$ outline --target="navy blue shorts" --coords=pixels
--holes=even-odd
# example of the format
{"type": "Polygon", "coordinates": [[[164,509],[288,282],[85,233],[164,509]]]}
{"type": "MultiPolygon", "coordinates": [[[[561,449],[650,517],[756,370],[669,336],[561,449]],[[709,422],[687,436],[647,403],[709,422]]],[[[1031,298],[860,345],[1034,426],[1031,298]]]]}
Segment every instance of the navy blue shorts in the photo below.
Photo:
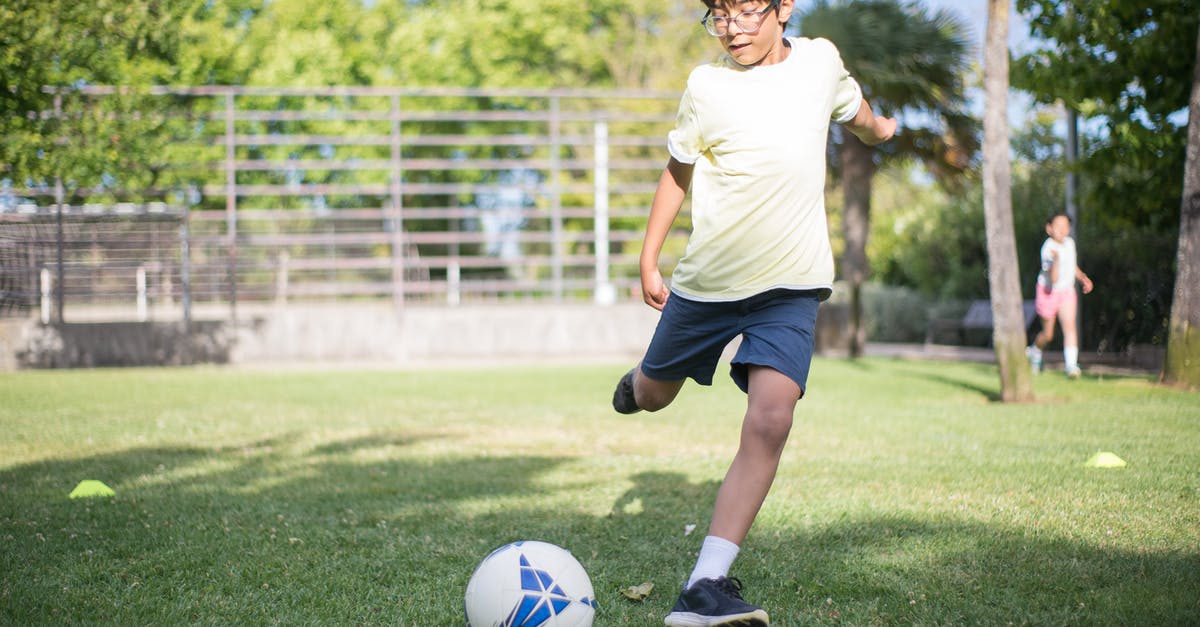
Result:
{"type": "Polygon", "coordinates": [[[731,363],[730,376],[743,392],[748,391],[748,369],[750,365],[770,367],[791,378],[804,392],[814,347],[814,331],[820,292],[775,289],[738,301],[711,302],[691,300],[676,293],[670,294],[641,365],[642,372],[652,379],[663,381],[679,381],[689,377],[702,385],[710,385],[719,360],[726,345],[740,334],[743,339],[731,363]]]}

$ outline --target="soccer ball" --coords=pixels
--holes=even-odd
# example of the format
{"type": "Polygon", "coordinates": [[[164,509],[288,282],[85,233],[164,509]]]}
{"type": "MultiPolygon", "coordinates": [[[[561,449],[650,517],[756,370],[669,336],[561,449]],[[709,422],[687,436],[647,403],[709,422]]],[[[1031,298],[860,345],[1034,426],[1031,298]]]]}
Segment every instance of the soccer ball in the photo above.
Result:
{"type": "Polygon", "coordinates": [[[592,625],[596,606],[595,597],[590,580],[585,570],[569,551],[553,544],[537,541],[519,541],[498,548],[485,558],[472,574],[466,589],[464,606],[468,627],[588,627],[592,625]]]}

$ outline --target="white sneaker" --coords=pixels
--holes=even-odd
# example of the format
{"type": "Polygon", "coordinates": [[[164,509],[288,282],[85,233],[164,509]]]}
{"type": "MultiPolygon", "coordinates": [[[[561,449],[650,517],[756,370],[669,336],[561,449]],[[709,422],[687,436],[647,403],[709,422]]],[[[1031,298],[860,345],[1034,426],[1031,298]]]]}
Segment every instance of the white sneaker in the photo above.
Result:
{"type": "Polygon", "coordinates": [[[1072,379],[1076,379],[1080,377],[1082,373],[1079,366],[1068,366],[1065,370],[1066,378],[1072,379]]]}
{"type": "Polygon", "coordinates": [[[1032,372],[1035,376],[1040,373],[1042,369],[1042,351],[1034,346],[1029,346],[1026,350],[1026,354],[1030,362],[1032,372]]]}

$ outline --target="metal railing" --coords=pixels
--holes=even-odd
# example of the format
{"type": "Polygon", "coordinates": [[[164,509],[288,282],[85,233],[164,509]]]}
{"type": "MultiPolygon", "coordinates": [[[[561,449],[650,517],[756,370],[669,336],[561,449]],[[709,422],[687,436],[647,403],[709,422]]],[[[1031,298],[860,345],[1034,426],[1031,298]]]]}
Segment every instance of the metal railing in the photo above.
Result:
{"type": "MultiPolygon", "coordinates": [[[[156,251],[166,244],[159,236],[143,253],[153,270],[134,275],[125,288],[78,278],[86,264],[117,265],[117,256],[94,248],[91,259],[69,255],[60,269],[50,264],[51,282],[70,289],[48,289],[71,303],[137,302],[139,292],[153,293],[163,302],[228,305],[235,316],[238,303],[290,302],[311,299],[390,299],[398,308],[414,303],[460,303],[514,299],[590,300],[606,304],[627,297],[637,285],[637,254],[655,184],[666,161],[665,136],[675,116],[677,94],[587,90],[499,90],[495,89],[166,87],[150,90],[150,108],[171,112],[156,132],[167,133],[156,189],[123,190],[142,199],[156,198],[179,210],[171,256],[156,251]]],[[[70,222],[86,214],[82,202],[67,204],[49,187],[13,190],[0,224],[0,246],[21,240],[13,229],[20,208],[47,224],[60,211],[70,222]]],[[[96,102],[122,97],[122,90],[92,86],[81,93],[96,102]]],[[[114,197],[112,185],[93,189],[77,186],[75,198],[114,197]]],[[[667,256],[682,252],[682,233],[664,247],[667,256]]],[[[63,247],[68,243],[39,237],[37,246],[63,247]]],[[[10,258],[8,274],[28,277],[31,268],[15,269],[10,258]]],[[[109,224],[120,224],[119,212],[109,204],[109,224]]]]}

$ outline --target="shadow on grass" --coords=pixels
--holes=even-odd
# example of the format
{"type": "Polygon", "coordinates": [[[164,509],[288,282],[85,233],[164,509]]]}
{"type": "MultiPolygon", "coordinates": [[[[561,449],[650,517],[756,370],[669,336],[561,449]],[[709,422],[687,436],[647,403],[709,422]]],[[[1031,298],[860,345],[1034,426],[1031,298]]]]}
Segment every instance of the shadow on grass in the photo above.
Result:
{"type": "MultiPolygon", "coordinates": [[[[948,386],[966,391],[981,396],[989,402],[999,402],[1003,399],[1000,393],[998,379],[995,385],[984,385],[972,380],[958,377],[948,376],[939,372],[934,372],[929,369],[929,364],[923,364],[919,366],[914,366],[905,362],[897,360],[891,368],[896,374],[948,386]]],[[[990,368],[994,373],[995,367],[990,365],[979,368],[990,368]]]]}
{"type": "Polygon", "coordinates": [[[937,362],[925,362],[920,365],[916,365],[911,361],[903,359],[886,359],[881,362],[874,362],[868,358],[861,359],[845,359],[840,362],[841,366],[854,370],[861,374],[869,375],[881,373],[880,363],[886,364],[888,371],[900,375],[904,375],[917,379],[947,385],[980,395],[990,402],[1000,402],[1001,396],[997,386],[982,385],[977,382],[965,379],[948,376],[930,371],[929,365],[937,362]]]}
{"type": "MultiPolygon", "coordinates": [[[[393,454],[428,437],[382,432],[306,449],[293,434],[240,446],[132,449],[85,458],[31,464],[0,471],[0,624],[116,623],[357,624],[460,625],[462,592],[475,565],[494,547],[518,539],[540,539],[568,547],[588,569],[601,605],[597,625],[659,625],[692,565],[706,529],[717,481],[689,482],[683,473],[660,471],[611,478],[634,483],[600,515],[594,507],[538,506],[537,500],[580,490],[556,485],[547,477],[570,458],[471,454],[427,460],[393,454]],[[118,491],[113,499],[67,500],[66,493],[81,478],[102,478],[118,491]],[[650,580],[657,588],[645,603],[626,602],[618,591],[650,580]]],[[[1061,537],[1031,537],[1023,529],[990,526],[965,518],[879,515],[773,528],[761,525],[752,532],[734,570],[746,583],[748,599],[768,606],[775,624],[1193,624],[1200,613],[1200,556],[1193,552],[1128,551],[1061,537]]]]}
{"type": "Polygon", "coordinates": [[[230,447],[135,448],[83,458],[39,462],[0,470],[0,624],[23,624],[118,623],[325,624],[374,623],[436,625],[461,616],[461,595],[474,564],[496,545],[522,537],[529,519],[554,520],[543,512],[518,512],[478,524],[472,510],[504,509],[505,499],[530,499],[556,491],[537,481],[568,459],[554,457],[465,455],[435,459],[405,459],[393,450],[432,437],[382,432],[306,449],[295,433],[230,447]],[[80,479],[101,479],[116,490],[115,498],[70,500],[66,496],[80,479]],[[375,448],[385,460],[371,460],[375,448]]]}
{"type": "Polygon", "coordinates": [[[1050,537],[1030,537],[1023,528],[1000,528],[965,519],[931,520],[882,514],[877,517],[847,520],[809,532],[750,539],[750,548],[757,544],[760,553],[743,564],[743,577],[756,583],[756,594],[797,599],[793,608],[776,608],[772,624],[806,624],[823,621],[853,624],[1104,624],[1192,625],[1200,614],[1200,557],[1197,553],[1134,551],[1050,537]]]}

